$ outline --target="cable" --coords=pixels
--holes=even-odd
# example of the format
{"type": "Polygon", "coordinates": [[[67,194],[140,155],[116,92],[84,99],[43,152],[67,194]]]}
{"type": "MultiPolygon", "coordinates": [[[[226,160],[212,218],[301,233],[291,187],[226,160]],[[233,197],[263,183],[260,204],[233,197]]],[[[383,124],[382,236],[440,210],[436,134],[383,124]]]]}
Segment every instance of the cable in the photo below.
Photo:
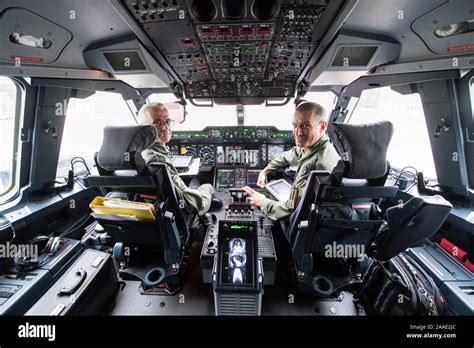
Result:
{"type": "Polygon", "coordinates": [[[75,231],[86,223],[90,217],[90,215],[88,214],[86,214],[75,222],[59,235],[62,237],[67,234],[75,231]]]}
{"type": "Polygon", "coordinates": [[[80,218],[75,222],[59,235],[59,237],[62,237],[69,233],[74,232],[79,228],[85,224],[90,217],[89,213],[88,215],[87,213],[86,215],[80,218]]]}
{"type": "MultiPolygon", "coordinates": [[[[74,176],[74,164],[78,163],[82,163],[86,169],[89,176],[92,175],[92,174],[84,158],[79,156],[78,156],[71,158],[71,168],[73,178],[74,176]]],[[[104,197],[106,194],[106,193],[103,187],[98,187],[99,190],[104,197]]]]}
{"type": "Polygon", "coordinates": [[[74,165],[77,163],[82,163],[86,169],[89,176],[90,174],[91,176],[91,172],[84,158],[79,156],[77,156],[72,158],[70,163],[71,165],[71,170],[75,171],[74,170],[74,165]]]}
{"type": "Polygon", "coordinates": [[[413,181],[416,182],[418,173],[417,169],[411,166],[405,166],[400,172],[394,184],[395,187],[403,174],[409,174],[413,175],[413,181]],[[412,171],[407,171],[408,168],[414,169],[415,173],[410,172],[412,171]]]}

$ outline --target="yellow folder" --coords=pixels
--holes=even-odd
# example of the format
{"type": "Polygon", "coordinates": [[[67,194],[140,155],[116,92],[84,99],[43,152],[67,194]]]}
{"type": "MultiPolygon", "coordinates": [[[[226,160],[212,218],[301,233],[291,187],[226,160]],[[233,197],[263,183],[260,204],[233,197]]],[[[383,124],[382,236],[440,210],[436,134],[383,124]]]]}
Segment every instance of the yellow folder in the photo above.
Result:
{"type": "Polygon", "coordinates": [[[136,202],[124,200],[102,197],[98,196],[91,202],[90,207],[93,212],[97,214],[118,214],[134,216],[140,220],[155,220],[156,212],[153,204],[147,203],[136,202]]]}

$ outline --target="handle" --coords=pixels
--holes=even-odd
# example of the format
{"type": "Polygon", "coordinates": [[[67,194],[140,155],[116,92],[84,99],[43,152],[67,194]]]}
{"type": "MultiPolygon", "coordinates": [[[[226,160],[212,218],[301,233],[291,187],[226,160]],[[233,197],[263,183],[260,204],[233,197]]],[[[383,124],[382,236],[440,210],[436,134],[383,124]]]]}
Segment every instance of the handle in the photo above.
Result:
{"type": "Polygon", "coordinates": [[[71,295],[72,294],[83,284],[87,277],[87,273],[83,268],[79,268],[76,272],[75,275],[79,277],[79,278],[75,284],[68,288],[65,287],[59,290],[58,295],[61,296],[71,295]]]}

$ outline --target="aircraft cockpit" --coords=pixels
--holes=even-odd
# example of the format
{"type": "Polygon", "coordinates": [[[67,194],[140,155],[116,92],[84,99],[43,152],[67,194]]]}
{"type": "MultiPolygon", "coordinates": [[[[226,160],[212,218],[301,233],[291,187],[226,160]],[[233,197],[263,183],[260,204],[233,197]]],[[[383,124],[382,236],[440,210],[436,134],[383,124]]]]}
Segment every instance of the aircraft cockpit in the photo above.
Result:
{"type": "MultiPolygon", "coordinates": [[[[473,2],[466,0],[431,0],[376,2],[369,0],[64,0],[0,0],[0,318],[32,316],[276,316],[341,316],[382,318],[394,316],[455,318],[474,315],[474,35],[473,2]]],[[[455,322],[467,329],[467,320],[455,322]]]]}

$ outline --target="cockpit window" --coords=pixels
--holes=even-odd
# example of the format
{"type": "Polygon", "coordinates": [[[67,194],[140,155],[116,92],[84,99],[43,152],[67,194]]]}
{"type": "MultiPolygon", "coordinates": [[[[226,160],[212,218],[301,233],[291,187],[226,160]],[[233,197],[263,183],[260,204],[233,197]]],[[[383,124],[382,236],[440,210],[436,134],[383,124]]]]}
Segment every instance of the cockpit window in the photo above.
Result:
{"type": "Polygon", "coordinates": [[[474,77],[471,77],[469,84],[470,97],[471,101],[471,107],[472,117],[473,123],[474,121],[474,77]]]}
{"type": "MultiPolygon", "coordinates": [[[[187,115],[186,119],[182,124],[177,124],[172,128],[179,131],[190,130],[194,131],[201,130],[208,126],[237,126],[236,105],[214,105],[214,107],[197,107],[189,103],[186,105],[187,115]]],[[[263,105],[246,105],[244,125],[249,126],[274,126],[282,130],[291,130],[292,117],[296,106],[292,100],[288,104],[281,106],[266,107],[263,105]]],[[[329,114],[333,108],[335,101],[335,95],[331,92],[308,92],[303,99],[316,102],[324,106],[329,114]]],[[[172,94],[154,94],[149,97],[149,102],[168,102],[173,100],[172,94]]]]}
{"type": "MultiPolygon", "coordinates": [[[[68,105],[65,124],[56,176],[59,177],[67,177],[68,172],[71,167],[71,162],[75,156],[83,157],[90,168],[94,165],[94,155],[99,149],[102,143],[104,127],[109,125],[120,126],[134,125],[136,122],[125,101],[120,94],[105,92],[96,92],[95,94],[85,99],[70,98],[68,105]]],[[[75,173],[81,172],[85,170],[83,164],[78,163],[74,168],[75,173]]]]}
{"type": "Polygon", "coordinates": [[[13,190],[15,183],[16,172],[18,135],[19,117],[19,110],[18,106],[20,102],[19,97],[20,88],[14,81],[6,77],[0,77],[0,165],[0,200],[13,190]]]}
{"type": "Polygon", "coordinates": [[[424,173],[425,176],[432,179],[436,179],[437,177],[421,100],[419,94],[414,94],[402,95],[388,87],[364,90],[348,122],[355,124],[360,124],[378,122],[386,119],[394,124],[394,133],[388,151],[387,158],[393,168],[402,169],[407,166],[411,166],[424,173]]]}

